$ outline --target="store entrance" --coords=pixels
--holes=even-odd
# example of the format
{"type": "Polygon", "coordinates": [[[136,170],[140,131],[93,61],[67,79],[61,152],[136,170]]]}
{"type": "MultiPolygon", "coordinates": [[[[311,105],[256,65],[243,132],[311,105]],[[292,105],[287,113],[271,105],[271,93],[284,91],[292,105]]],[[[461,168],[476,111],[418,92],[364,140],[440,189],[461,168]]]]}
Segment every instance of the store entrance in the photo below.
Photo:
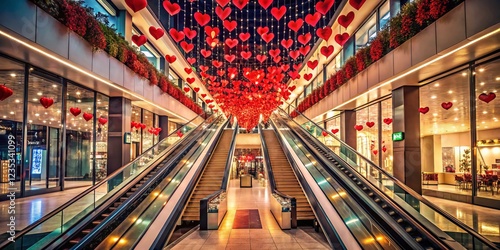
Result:
{"type": "Polygon", "coordinates": [[[252,149],[247,148],[245,149],[236,149],[234,155],[235,160],[233,166],[231,179],[241,179],[241,177],[250,177],[253,181],[255,187],[256,181],[263,184],[264,176],[263,159],[260,148],[252,149]]]}
{"type": "Polygon", "coordinates": [[[137,158],[140,154],[140,143],[138,142],[132,142],[131,145],[131,161],[132,161],[137,158]]]}

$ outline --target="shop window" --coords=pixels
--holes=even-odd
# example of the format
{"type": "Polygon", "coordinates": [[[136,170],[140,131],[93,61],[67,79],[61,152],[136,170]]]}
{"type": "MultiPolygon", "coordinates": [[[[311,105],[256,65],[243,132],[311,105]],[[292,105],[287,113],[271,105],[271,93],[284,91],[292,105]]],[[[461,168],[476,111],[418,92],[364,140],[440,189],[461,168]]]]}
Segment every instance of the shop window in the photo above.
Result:
{"type": "Polygon", "coordinates": [[[362,130],[357,130],[357,151],[369,159],[377,165],[379,165],[379,132],[378,127],[379,115],[379,108],[378,103],[369,106],[360,110],[356,111],[356,126],[362,126],[362,130]]]}
{"type": "Polygon", "coordinates": [[[142,150],[142,142],[141,144],[142,138],[142,132],[141,134],[142,126],[141,128],[142,120],[142,110],[140,107],[136,106],[132,106],[132,110],[131,121],[133,125],[135,126],[131,128],[131,160],[133,160],[138,156],[141,154],[142,150]]]}
{"type": "MultiPolygon", "coordinates": [[[[341,125],[340,112],[336,111],[335,112],[335,116],[326,122],[326,130],[327,130],[333,134],[338,138],[340,139],[341,137],[341,125]]],[[[335,140],[331,137],[325,137],[325,145],[326,145],[331,148],[334,152],[339,152],[338,148],[340,147],[340,142],[336,140],[335,140]]]]}
{"type": "Polygon", "coordinates": [[[388,99],[381,102],[381,125],[382,127],[381,150],[380,154],[382,158],[382,168],[388,172],[392,174],[393,172],[393,152],[392,135],[393,131],[392,126],[392,121],[393,117],[392,112],[392,99],[388,99]]]}
{"type": "Polygon", "coordinates": [[[475,70],[476,74],[475,88],[476,96],[476,118],[477,154],[477,165],[478,181],[477,185],[478,189],[477,195],[481,197],[500,199],[498,192],[500,188],[499,176],[500,174],[500,102],[497,96],[500,89],[500,59],[486,64],[478,66],[475,70]]]}
{"type": "Polygon", "coordinates": [[[379,25],[380,29],[383,29],[387,25],[390,18],[390,1],[386,1],[379,9],[379,25]]]}
{"type": "Polygon", "coordinates": [[[96,140],[95,153],[95,165],[94,163],[95,171],[95,182],[99,181],[103,179],[107,176],[107,152],[108,134],[108,130],[109,110],[108,112],[109,104],[109,97],[98,93],[96,103],[96,116],[97,120],[96,129],[96,135],[95,142],[96,140]]]}
{"type": "Polygon", "coordinates": [[[154,127],[154,115],[151,111],[143,110],[142,114],[143,116],[142,120],[145,125],[145,129],[142,129],[142,152],[146,151],[152,147],[154,142],[154,135],[148,131],[150,128],[154,127]]]}
{"type": "Polygon", "coordinates": [[[356,33],[355,35],[356,43],[356,51],[369,45],[371,42],[376,36],[377,31],[376,22],[376,16],[374,13],[363,25],[356,33]]]}
{"type": "Polygon", "coordinates": [[[343,66],[347,60],[353,56],[354,56],[355,50],[354,45],[354,41],[351,36],[348,41],[344,44],[343,49],[341,53],[343,54],[342,59],[342,63],[341,65],[343,66]]]}
{"type": "Polygon", "coordinates": [[[421,159],[424,189],[435,189],[436,187],[442,191],[446,190],[465,195],[471,195],[472,180],[471,169],[471,159],[472,155],[470,141],[470,115],[469,76],[468,71],[465,70],[437,80],[426,85],[420,88],[420,107],[429,111],[424,114],[420,112],[421,151],[421,159]]]}
{"type": "MultiPolygon", "coordinates": [[[[137,51],[141,52],[156,69],[160,70],[160,55],[149,42],[139,47],[133,43],[131,43],[132,47],[136,48],[137,51]]],[[[132,30],[132,34],[135,35],[141,35],[134,27],[132,30]]]]}
{"type": "Polygon", "coordinates": [[[1,195],[9,193],[9,188],[14,188],[16,192],[20,192],[21,188],[21,157],[23,145],[22,129],[23,115],[24,91],[24,66],[4,58],[0,56],[0,79],[2,80],[0,88],[2,88],[1,93],[5,93],[3,101],[0,101],[0,191],[1,195]],[[13,181],[14,185],[10,186],[8,181],[13,181]],[[13,93],[7,97],[6,93],[13,93]],[[9,173],[14,175],[9,176],[9,173]],[[11,167],[12,162],[14,165],[11,167]]]}

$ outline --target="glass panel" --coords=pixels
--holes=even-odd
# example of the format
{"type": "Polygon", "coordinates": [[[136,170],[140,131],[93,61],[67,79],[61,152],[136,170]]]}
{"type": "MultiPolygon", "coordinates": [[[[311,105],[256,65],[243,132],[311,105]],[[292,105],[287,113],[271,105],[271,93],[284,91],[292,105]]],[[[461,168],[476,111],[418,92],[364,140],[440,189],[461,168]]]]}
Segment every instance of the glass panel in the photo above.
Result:
{"type": "Polygon", "coordinates": [[[356,111],[356,126],[358,126],[357,133],[357,151],[378,165],[379,159],[379,134],[378,125],[379,118],[378,116],[379,112],[378,103],[369,106],[360,110],[356,111]]]}
{"type": "Polygon", "coordinates": [[[470,144],[470,121],[469,114],[470,104],[468,71],[464,71],[443,78],[428,84],[420,88],[420,108],[429,110],[426,114],[420,113],[421,146],[422,178],[423,188],[437,191],[454,193],[458,195],[469,196],[472,194],[471,160],[472,154],[470,144]]]}
{"type": "Polygon", "coordinates": [[[97,94],[96,111],[97,121],[96,139],[95,166],[95,182],[101,181],[103,179],[107,176],[107,156],[108,128],[108,118],[109,97],[101,94],[97,94]]]}
{"type": "Polygon", "coordinates": [[[66,167],[64,179],[65,183],[65,188],[92,185],[93,168],[92,161],[93,134],[94,122],[94,92],[84,89],[72,84],[68,83],[67,88],[67,101],[66,124],[66,167]]]}
{"type": "Polygon", "coordinates": [[[382,127],[381,150],[380,154],[382,158],[382,168],[388,172],[392,174],[393,172],[393,146],[392,137],[393,129],[392,121],[393,117],[392,112],[392,98],[390,98],[381,102],[381,112],[382,116],[381,119],[382,123],[382,127]]]}
{"type": "Polygon", "coordinates": [[[132,126],[131,131],[131,160],[135,159],[135,158],[141,154],[142,150],[142,135],[141,131],[142,127],[142,110],[140,107],[136,106],[132,106],[131,125],[132,126]]]}
{"type": "Polygon", "coordinates": [[[380,29],[384,29],[387,24],[390,18],[390,1],[388,0],[379,8],[379,17],[380,17],[379,21],[379,25],[380,29]]]}
{"type": "Polygon", "coordinates": [[[60,132],[62,116],[62,86],[59,81],[50,80],[36,75],[30,75],[29,80],[28,105],[28,128],[27,135],[28,145],[26,153],[27,158],[24,165],[25,185],[26,190],[42,189],[59,185],[59,180],[60,154],[59,150],[60,132]]]}
{"type": "MultiPolygon", "coordinates": [[[[475,71],[476,82],[476,117],[477,139],[477,161],[478,175],[477,186],[478,188],[477,195],[481,197],[496,199],[500,199],[499,191],[500,187],[499,175],[500,171],[500,98],[496,97],[500,88],[500,79],[499,75],[500,69],[500,60],[496,60],[487,64],[477,67],[475,71]]],[[[499,235],[498,228],[494,231],[489,230],[484,233],[499,235]]]]}
{"type": "Polygon", "coordinates": [[[142,152],[144,152],[153,146],[153,135],[150,131],[150,129],[154,127],[154,114],[151,112],[143,109],[142,116],[143,116],[142,121],[144,122],[142,122],[145,126],[146,127],[142,129],[142,152]]]}
{"type": "Polygon", "coordinates": [[[376,34],[376,16],[377,15],[373,14],[360,29],[356,32],[355,36],[356,42],[356,51],[369,45],[371,41],[375,38],[376,34]]]}
{"type": "Polygon", "coordinates": [[[0,78],[2,81],[0,86],[3,90],[3,93],[13,93],[9,96],[5,95],[0,100],[0,179],[0,194],[4,195],[13,192],[21,192],[20,180],[22,172],[21,169],[21,157],[23,145],[22,129],[23,115],[24,91],[24,66],[4,58],[0,56],[0,78]],[[12,181],[12,185],[9,185],[9,181],[12,181]]]}

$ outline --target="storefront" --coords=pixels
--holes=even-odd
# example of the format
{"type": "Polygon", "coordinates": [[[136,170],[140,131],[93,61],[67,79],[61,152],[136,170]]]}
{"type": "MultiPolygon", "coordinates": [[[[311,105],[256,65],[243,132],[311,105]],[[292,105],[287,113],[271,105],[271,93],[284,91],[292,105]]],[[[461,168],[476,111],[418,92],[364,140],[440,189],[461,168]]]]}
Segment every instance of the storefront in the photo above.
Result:
{"type": "Polygon", "coordinates": [[[131,126],[131,160],[135,159],[135,158],[149,149],[159,141],[159,134],[153,130],[159,127],[159,117],[152,112],[141,108],[137,106],[132,105],[131,126]]]}
{"type": "Polygon", "coordinates": [[[0,193],[4,194],[14,190],[20,196],[26,196],[74,187],[89,186],[106,177],[107,157],[107,129],[109,98],[99,93],[82,87],[77,84],[34,67],[0,56],[0,77],[2,85],[0,107],[1,112],[0,121],[0,193]]]}

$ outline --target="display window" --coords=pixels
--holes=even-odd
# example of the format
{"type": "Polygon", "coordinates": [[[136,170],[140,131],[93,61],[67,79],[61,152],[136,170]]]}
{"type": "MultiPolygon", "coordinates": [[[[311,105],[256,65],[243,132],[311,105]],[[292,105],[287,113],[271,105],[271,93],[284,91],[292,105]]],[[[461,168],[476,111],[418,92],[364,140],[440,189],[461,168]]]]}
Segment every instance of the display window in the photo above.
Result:
{"type": "Polygon", "coordinates": [[[357,132],[357,151],[376,164],[379,165],[379,158],[380,154],[379,149],[379,103],[376,103],[362,109],[356,111],[356,123],[355,128],[357,132]]]}
{"type": "Polygon", "coordinates": [[[391,174],[393,173],[393,146],[392,139],[393,127],[392,123],[393,121],[392,102],[392,98],[385,100],[380,103],[381,109],[381,115],[380,122],[382,128],[380,152],[382,162],[381,163],[382,168],[391,174]]]}
{"type": "Polygon", "coordinates": [[[143,110],[142,115],[142,122],[145,126],[145,129],[142,129],[142,152],[146,151],[152,147],[154,143],[154,134],[148,131],[149,129],[154,127],[154,115],[151,111],[143,110]]]}
{"type": "Polygon", "coordinates": [[[107,163],[108,137],[109,101],[109,97],[98,93],[96,101],[96,114],[97,122],[95,125],[95,153],[94,157],[95,161],[94,165],[95,171],[95,183],[103,179],[107,176],[107,163]]]}

